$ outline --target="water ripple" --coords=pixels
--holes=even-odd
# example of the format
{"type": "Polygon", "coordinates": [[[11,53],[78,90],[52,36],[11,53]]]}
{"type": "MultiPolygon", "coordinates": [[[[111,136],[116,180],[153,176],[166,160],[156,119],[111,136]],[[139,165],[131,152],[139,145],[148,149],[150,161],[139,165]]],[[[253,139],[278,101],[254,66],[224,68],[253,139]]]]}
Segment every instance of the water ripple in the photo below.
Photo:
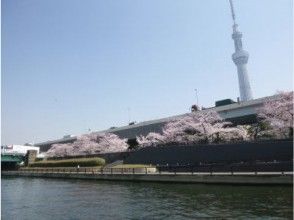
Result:
{"type": "Polygon", "coordinates": [[[28,219],[32,220],[36,219],[85,219],[89,220],[93,219],[176,219],[190,219],[210,217],[215,218],[262,219],[274,218],[277,219],[292,219],[293,215],[292,208],[293,204],[292,197],[292,187],[272,186],[231,186],[192,184],[135,183],[129,182],[92,181],[82,180],[64,180],[33,178],[8,178],[4,177],[1,182],[2,190],[2,219],[28,219]]]}

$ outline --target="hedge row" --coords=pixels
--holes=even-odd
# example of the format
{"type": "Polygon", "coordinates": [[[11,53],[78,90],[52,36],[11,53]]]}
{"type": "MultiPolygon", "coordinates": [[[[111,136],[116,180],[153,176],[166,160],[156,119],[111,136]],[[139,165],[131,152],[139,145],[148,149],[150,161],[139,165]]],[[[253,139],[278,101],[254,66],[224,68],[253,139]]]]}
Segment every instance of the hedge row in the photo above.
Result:
{"type": "Polygon", "coordinates": [[[101,166],[105,164],[105,160],[102,158],[97,157],[93,158],[81,158],[73,159],[55,160],[51,160],[36,162],[35,162],[29,165],[32,167],[77,167],[78,165],[81,167],[82,167],[101,166]]]}

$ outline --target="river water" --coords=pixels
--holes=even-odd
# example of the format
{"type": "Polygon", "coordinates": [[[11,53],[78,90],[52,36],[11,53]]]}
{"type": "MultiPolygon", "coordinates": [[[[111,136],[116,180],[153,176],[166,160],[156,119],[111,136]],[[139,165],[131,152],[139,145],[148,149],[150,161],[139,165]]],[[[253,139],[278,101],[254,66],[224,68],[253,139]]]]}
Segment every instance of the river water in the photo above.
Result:
{"type": "Polygon", "coordinates": [[[292,209],[293,204],[292,197],[292,187],[282,186],[242,186],[220,185],[154,183],[120,182],[85,180],[49,179],[37,178],[3,177],[1,181],[2,193],[1,201],[2,203],[2,220],[12,220],[16,219],[25,220],[39,220],[54,219],[58,220],[69,219],[84,219],[88,220],[105,219],[177,219],[196,219],[202,217],[211,217],[224,219],[228,218],[249,219],[267,219],[273,217],[280,219],[292,219],[293,214],[292,209]]]}

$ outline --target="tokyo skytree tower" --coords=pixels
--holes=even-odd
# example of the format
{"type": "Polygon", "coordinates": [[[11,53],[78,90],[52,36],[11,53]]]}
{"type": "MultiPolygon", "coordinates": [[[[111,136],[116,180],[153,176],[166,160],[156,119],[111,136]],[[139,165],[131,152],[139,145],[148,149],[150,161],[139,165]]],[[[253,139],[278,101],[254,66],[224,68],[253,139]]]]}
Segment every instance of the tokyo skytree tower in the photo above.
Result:
{"type": "Polygon", "coordinates": [[[238,76],[239,82],[240,100],[243,101],[247,101],[253,99],[247,70],[247,64],[249,56],[249,54],[247,51],[243,50],[242,41],[242,33],[238,30],[238,26],[236,23],[234,8],[232,0],[229,0],[230,4],[233,22],[233,31],[232,38],[234,41],[235,48],[235,52],[232,55],[233,62],[234,62],[237,67],[238,76]]]}

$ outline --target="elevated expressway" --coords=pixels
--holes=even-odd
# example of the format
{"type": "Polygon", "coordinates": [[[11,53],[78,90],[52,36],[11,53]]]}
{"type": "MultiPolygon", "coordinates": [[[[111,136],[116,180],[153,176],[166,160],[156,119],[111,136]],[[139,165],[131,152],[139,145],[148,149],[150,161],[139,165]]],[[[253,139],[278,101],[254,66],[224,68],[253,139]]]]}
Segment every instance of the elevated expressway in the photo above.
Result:
{"type": "MultiPolygon", "coordinates": [[[[262,106],[265,101],[275,99],[277,96],[269,96],[271,97],[266,97],[243,102],[236,103],[222,106],[214,107],[208,109],[217,111],[224,119],[232,122],[236,124],[248,124],[256,122],[256,117],[257,109],[262,106]]],[[[185,114],[179,115],[160,119],[147,121],[138,123],[133,125],[124,126],[116,128],[99,131],[97,132],[110,132],[116,134],[122,138],[127,138],[131,142],[136,140],[136,136],[142,135],[146,135],[150,132],[156,132],[160,133],[163,126],[169,121],[186,115],[190,113],[185,114]]],[[[76,140],[76,136],[72,137],[67,137],[55,140],[47,141],[34,144],[40,147],[40,151],[42,152],[46,151],[50,148],[52,144],[59,143],[67,143],[72,142],[76,140]]]]}

